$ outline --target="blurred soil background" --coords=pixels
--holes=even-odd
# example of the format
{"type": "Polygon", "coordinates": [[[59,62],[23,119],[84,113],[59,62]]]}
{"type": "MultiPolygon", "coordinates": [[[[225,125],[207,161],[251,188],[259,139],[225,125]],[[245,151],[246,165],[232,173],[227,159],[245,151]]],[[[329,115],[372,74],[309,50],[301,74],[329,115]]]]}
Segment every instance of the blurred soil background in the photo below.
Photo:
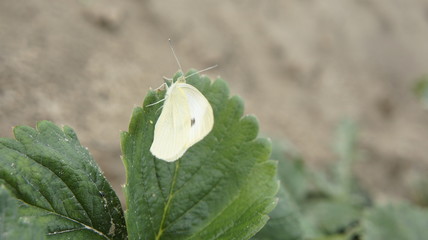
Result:
{"type": "Polygon", "coordinates": [[[121,160],[119,137],[120,131],[126,130],[133,107],[140,104],[149,88],[157,88],[162,82],[162,76],[172,76],[178,68],[168,46],[168,38],[172,38],[175,49],[185,71],[190,68],[202,69],[218,63],[218,68],[205,73],[213,78],[220,76],[228,81],[233,95],[240,95],[246,103],[246,113],[255,114],[259,119],[262,133],[275,139],[286,139],[297,149],[312,168],[321,168],[337,158],[332,150],[334,130],[343,118],[353,119],[360,128],[359,147],[363,153],[356,169],[361,182],[379,199],[404,198],[408,195],[408,187],[414,179],[428,172],[428,114],[411,90],[417,79],[428,72],[428,0],[334,0],[208,1],[186,0],[182,1],[106,0],[54,1],[32,0],[28,1],[0,0],[0,137],[12,137],[12,126],[29,125],[34,127],[37,121],[48,119],[59,125],[68,125],[74,128],[84,146],[88,148],[120,195],[125,176],[121,160]]]}

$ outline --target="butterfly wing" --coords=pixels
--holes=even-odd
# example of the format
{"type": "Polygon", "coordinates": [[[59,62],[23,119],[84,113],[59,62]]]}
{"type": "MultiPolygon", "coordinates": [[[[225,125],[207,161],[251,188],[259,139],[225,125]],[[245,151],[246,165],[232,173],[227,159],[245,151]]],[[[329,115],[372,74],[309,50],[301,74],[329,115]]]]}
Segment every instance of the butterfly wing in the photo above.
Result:
{"type": "Polygon", "coordinates": [[[191,118],[188,104],[187,95],[174,84],[167,90],[166,99],[162,111],[156,123],[154,133],[154,139],[150,150],[152,154],[158,158],[169,162],[173,162],[182,156],[187,149],[187,146],[191,127],[189,123],[191,118]]]}
{"type": "Polygon", "coordinates": [[[187,148],[200,141],[212,130],[214,122],[213,112],[212,108],[210,104],[203,94],[197,89],[191,85],[184,83],[178,83],[176,87],[183,91],[187,98],[187,103],[190,115],[190,119],[187,120],[190,126],[189,138],[187,144],[187,148]]]}

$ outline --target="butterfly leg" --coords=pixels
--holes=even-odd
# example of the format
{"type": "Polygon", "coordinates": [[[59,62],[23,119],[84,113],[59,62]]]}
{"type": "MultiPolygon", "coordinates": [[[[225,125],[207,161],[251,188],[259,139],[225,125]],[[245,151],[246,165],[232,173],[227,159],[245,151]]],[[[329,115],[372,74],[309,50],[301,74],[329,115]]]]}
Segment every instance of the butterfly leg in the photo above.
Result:
{"type": "Polygon", "coordinates": [[[162,99],[154,103],[148,104],[147,107],[149,107],[157,104],[162,102],[166,100],[166,98],[162,99]]]}
{"type": "Polygon", "coordinates": [[[168,87],[167,81],[168,82],[171,84],[173,83],[173,78],[168,78],[164,76],[163,75],[163,79],[165,83],[163,84],[166,84],[167,89],[168,87]]]}
{"type": "Polygon", "coordinates": [[[168,85],[165,83],[161,84],[158,88],[154,89],[156,91],[160,91],[166,89],[167,90],[168,89],[168,85]]]}
{"type": "Polygon", "coordinates": [[[157,109],[155,113],[156,114],[157,114],[159,110],[163,109],[163,105],[157,109]]]}

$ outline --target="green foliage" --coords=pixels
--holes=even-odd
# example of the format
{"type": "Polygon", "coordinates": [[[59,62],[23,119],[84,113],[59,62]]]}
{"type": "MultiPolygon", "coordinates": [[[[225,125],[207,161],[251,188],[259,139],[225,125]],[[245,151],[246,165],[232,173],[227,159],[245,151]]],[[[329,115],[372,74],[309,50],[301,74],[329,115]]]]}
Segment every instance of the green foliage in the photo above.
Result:
{"type": "Polygon", "coordinates": [[[396,240],[422,240],[427,239],[428,233],[428,210],[406,204],[401,204],[397,205],[392,205],[375,208],[368,212],[366,217],[363,221],[363,233],[364,231],[363,240],[377,240],[381,239],[396,240]]]}
{"type": "Polygon", "coordinates": [[[309,182],[310,182],[308,169],[307,170],[302,158],[289,146],[284,143],[274,142],[274,150],[272,156],[272,158],[279,161],[278,166],[278,176],[282,187],[288,192],[287,194],[291,198],[293,202],[299,202],[304,200],[309,189],[309,182]]]}
{"type": "Polygon", "coordinates": [[[305,233],[306,237],[314,238],[338,234],[344,231],[358,221],[360,217],[361,213],[361,209],[353,205],[348,202],[342,202],[330,200],[326,199],[327,200],[319,200],[305,206],[304,212],[304,216],[302,220],[304,224],[305,233]]]}
{"type": "Polygon", "coordinates": [[[290,196],[284,186],[281,186],[277,196],[280,199],[275,209],[269,214],[270,218],[268,222],[265,226],[261,231],[257,233],[253,240],[297,240],[303,238],[303,233],[300,218],[301,217],[297,206],[294,201],[290,196]]]}
{"type": "Polygon", "coordinates": [[[334,149],[339,158],[333,165],[324,172],[310,172],[309,177],[313,187],[307,192],[306,199],[302,202],[301,207],[303,214],[302,220],[305,232],[305,237],[310,238],[332,237],[339,238],[344,237],[343,233],[350,229],[359,220],[362,213],[363,207],[369,203],[364,192],[360,189],[352,171],[352,168],[358,156],[356,144],[357,136],[357,129],[355,124],[349,120],[342,121],[337,130],[334,149]]]}
{"type": "Polygon", "coordinates": [[[320,172],[312,172],[312,180],[320,194],[321,194],[332,200],[343,202],[347,202],[358,205],[365,204],[367,200],[361,191],[355,178],[353,172],[353,167],[358,157],[357,146],[357,127],[351,120],[344,120],[339,124],[336,135],[334,149],[339,158],[326,172],[318,171],[320,172]]]}
{"type": "Polygon", "coordinates": [[[421,77],[417,82],[414,87],[413,90],[415,94],[420,100],[424,105],[426,107],[428,107],[428,75],[421,77]]]}
{"type": "MultiPolygon", "coordinates": [[[[127,182],[125,188],[128,209],[126,215],[129,239],[248,239],[261,229],[268,219],[267,214],[276,204],[274,197],[278,187],[275,178],[276,166],[275,162],[268,160],[271,150],[270,143],[265,139],[258,138],[258,123],[253,116],[243,116],[243,102],[237,97],[229,98],[228,88],[223,80],[218,79],[212,84],[208,78],[195,75],[187,79],[187,83],[192,84],[202,92],[213,108],[215,121],[214,126],[209,135],[189,149],[182,158],[172,164],[155,158],[149,151],[153,138],[154,125],[160,114],[160,105],[147,106],[164,98],[165,91],[149,91],[142,107],[135,108],[130,122],[129,131],[122,134],[122,143],[123,159],[127,174],[127,182]]],[[[174,79],[181,76],[177,74],[174,79]]]]}
{"type": "Polygon", "coordinates": [[[19,209],[19,215],[20,219],[30,218],[44,228],[42,232],[54,239],[122,239],[126,238],[126,232],[123,214],[119,200],[93,159],[85,148],[81,146],[73,130],[67,126],[62,130],[49,121],[42,121],[37,124],[37,129],[24,126],[13,128],[16,140],[0,138],[0,180],[20,202],[19,209]]]}
{"type": "Polygon", "coordinates": [[[410,196],[411,200],[417,204],[417,205],[425,207],[428,207],[428,180],[427,176],[421,176],[414,180],[413,180],[410,191],[410,196]]]}
{"type": "MultiPolygon", "coordinates": [[[[374,206],[368,194],[362,190],[352,172],[353,165],[359,156],[357,145],[357,129],[354,123],[348,120],[342,122],[338,128],[334,148],[339,158],[334,164],[324,171],[311,171],[306,168],[301,158],[291,147],[279,142],[274,142],[273,157],[279,160],[279,177],[282,187],[277,195],[280,199],[276,208],[270,214],[271,218],[266,225],[256,236],[254,240],[298,239],[313,240],[418,240],[426,239],[428,235],[428,210],[414,205],[406,204],[399,204],[384,206],[374,206]],[[276,219],[277,216],[282,216],[281,220],[276,219]]],[[[421,180],[416,197],[419,203],[426,206],[427,183],[421,180]]]]}
{"type": "Polygon", "coordinates": [[[340,124],[337,132],[335,149],[340,159],[325,171],[311,171],[307,169],[301,157],[288,145],[282,142],[274,142],[273,157],[279,161],[278,169],[281,188],[278,195],[280,199],[278,205],[270,215],[271,219],[262,230],[258,233],[254,239],[272,240],[281,239],[305,239],[344,240],[349,238],[354,232],[354,226],[361,217],[364,207],[368,202],[364,193],[360,189],[352,173],[352,167],[358,155],[356,146],[357,130],[354,123],[348,120],[340,124]]]}

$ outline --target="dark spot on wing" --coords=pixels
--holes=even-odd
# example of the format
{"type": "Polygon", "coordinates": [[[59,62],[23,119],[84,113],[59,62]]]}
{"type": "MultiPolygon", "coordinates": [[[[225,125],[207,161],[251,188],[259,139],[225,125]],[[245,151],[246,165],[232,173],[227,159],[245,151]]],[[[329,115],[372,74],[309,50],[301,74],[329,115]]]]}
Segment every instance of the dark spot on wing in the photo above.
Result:
{"type": "Polygon", "coordinates": [[[195,118],[192,118],[191,121],[191,125],[192,127],[195,123],[195,118]]]}

